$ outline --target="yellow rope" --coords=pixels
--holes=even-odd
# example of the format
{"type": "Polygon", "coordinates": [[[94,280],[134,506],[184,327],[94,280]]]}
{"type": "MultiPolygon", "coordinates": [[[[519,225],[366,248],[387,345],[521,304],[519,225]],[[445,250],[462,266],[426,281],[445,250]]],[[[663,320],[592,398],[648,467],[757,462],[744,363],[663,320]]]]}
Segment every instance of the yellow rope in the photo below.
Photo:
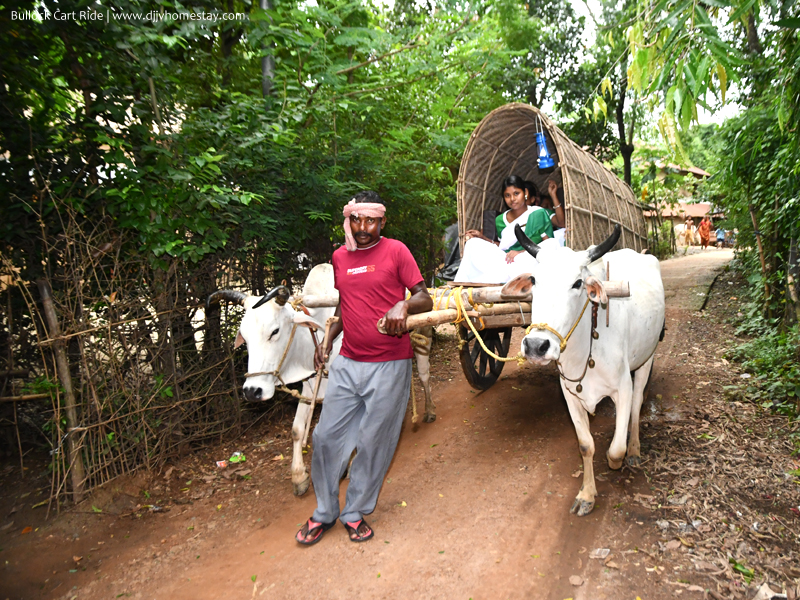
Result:
{"type": "Polygon", "coordinates": [[[558,337],[560,341],[560,351],[562,352],[566,349],[567,342],[576,328],[589,304],[590,301],[588,297],[579,316],[566,336],[567,337],[562,337],[557,331],[545,323],[541,323],[533,324],[533,323],[526,328],[526,335],[528,335],[532,329],[545,330],[549,331],[558,337]]]}
{"type": "MultiPolygon", "coordinates": [[[[496,360],[503,362],[508,362],[517,361],[520,366],[525,362],[524,356],[520,353],[513,357],[502,357],[490,351],[486,346],[471,320],[466,314],[464,306],[462,294],[463,288],[459,286],[455,299],[458,317],[454,324],[466,321],[469,327],[472,331],[484,352],[496,360]]],[[[545,323],[532,324],[526,328],[526,336],[533,329],[547,330],[557,336],[560,341],[560,351],[563,352],[569,339],[577,327],[590,301],[588,297],[579,316],[566,336],[562,337],[560,333],[545,323]]],[[[483,319],[479,317],[482,330],[485,326],[483,319]]],[[[463,340],[459,344],[459,351],[466,342],[463,340]]],[[[469,288],[469,300],[472,301],[471,288],[469,288]]]]}
{"type": "Polygon", "coordinates": [[[411,392],[412,414],[412,423],[417,423],[418,417],[416,402],[416,398],[414,381],[412,376],[411,385],[411,392]]]}
{"type": "Polygon", "coordinates": [[[466,316],[461,293],[463,288],[459,287],[455,299],[459,317],[457,323],[465,320],[475,336],[480,345],[486,354],[499,361],[504,362],[508,362],[517,361],[521,366],[526,361],[520,352],[515,357],[501,357],[490,351],[486,346],[471,320],[466,316]]]}

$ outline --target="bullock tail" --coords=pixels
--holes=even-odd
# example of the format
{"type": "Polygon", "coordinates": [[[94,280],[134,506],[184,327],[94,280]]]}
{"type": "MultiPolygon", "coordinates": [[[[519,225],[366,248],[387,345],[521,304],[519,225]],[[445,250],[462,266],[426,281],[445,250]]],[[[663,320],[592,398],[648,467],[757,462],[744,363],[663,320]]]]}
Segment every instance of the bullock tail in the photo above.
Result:
{"type": "Polygon", "coordinates": [[[664,324],[663,322],[661,333],[660,331],[659,341],[663,341],[664,337],[665,337],[666,327],[666,322],[664,319],[664,324]]]}

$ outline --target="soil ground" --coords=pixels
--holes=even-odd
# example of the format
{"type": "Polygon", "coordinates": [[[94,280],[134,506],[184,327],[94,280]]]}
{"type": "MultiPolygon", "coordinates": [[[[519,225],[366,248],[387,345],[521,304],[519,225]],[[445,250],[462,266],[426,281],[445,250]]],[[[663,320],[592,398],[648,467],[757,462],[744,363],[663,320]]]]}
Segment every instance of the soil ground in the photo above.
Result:
{"type": "MultiPolygon", "coordinates": [[[[198,452],[157,473],[113,482],[83,503],[45,521],[45,508],[31,508],[50,493],[45,463],[29,462],[24,481],[12,461],[0,473],[0,599],[35,598],[281,598],[575,599],[752,598],[763,581],[794,596],[800,576],[797,566],[800,524],[798,482],[786,473],[798,468],[785,437],[772,434],[787,424],[730,395],[741,374],[722,354],[735,341],[730,318],[736,316],[741,280],[729,271],[718,277],[733,256],[729,250],[710,250],[662,262],[662,273],[667,291],[667,333],[656,354],[655,370],[643,412],[641,469],[610,471],[604,459],[614,425],[614,405],[604,400],[592,421],[598,496],[594,512],[579,519],[568,512],[580,485],[581,456],[554,368],[508,363],[499,381],[489,390],[476,394],[461,375],[455,335],[440,332],[432,353],[433,393],[438,406],[435,424],[412,424],[408,418],[375,512],[368,519],[377,534],[368,544],[350,544],[342,526],[334,527],[315,547],[300,547],[292,537],[315,507],[313,492],[299,498],[292,496],[289,469],[291,415],[255,426],[236,441],[198,452]],[[238,450],[246,454],[246,471],[218,470],[214,463],[238,450]],[[605,559],[589,558],[594,549],[609,549],[605,559]]],[[[519,329],[511,345],[514,352],[522,335],[519,329]]]]}

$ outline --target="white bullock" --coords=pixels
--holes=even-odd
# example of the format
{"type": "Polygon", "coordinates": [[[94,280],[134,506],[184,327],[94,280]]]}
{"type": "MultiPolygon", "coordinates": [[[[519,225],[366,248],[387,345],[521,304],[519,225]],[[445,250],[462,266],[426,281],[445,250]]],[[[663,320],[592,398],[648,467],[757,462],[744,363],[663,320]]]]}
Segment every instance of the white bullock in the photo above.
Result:
{"type": "Polygon", "coordinates": [[[570,510],[583,517],[593,509],[596,495],[593,467],[594,443],[590,430],[588,417],[604,397],[610,397],[616,405],[616,423],[613,439],[606,455],[610,469],[621,469],[623,458],[631,465],[640,465],[639,420],[645,386],[649,378],[657,344],[663,335],[665,308],[664,292],[658,259],[626,249],[608,253],[619,239],[621,228],[616,224],[613,234],[601,244],[579,252],[563,247],[537,246],[517,227],[517,237],[524,248],[538,260],[533,273],[521,275],[508,283],[503,290],[505,295],[532,294],[531,326],[522,342],[522,354],[536,364],[557,363],[562,388],[577,435],[584,466],[583,485],[570,510]],[[601,281],[610,279],[629,282],[631,297],[615,299],[609,304],[601,281]],[[607,312],[610,308],[609,327],[605,325],[607,312]]]}
{"type": "MultiPolygon", "coordinates": [[[[248,371],[243,389],[246,398],[251,401],[263,401],[272,398],[277,387],[303,381],[303,396],[310,398],[313,392],[315,342],[308,330],[321,329],[317,335],[318,343],[322,343],[322,332],[327,319],[335,313],[335,307],[295,309],[290,302],[290,290],[284,286],[278,286],[261,298],[229,290],[222,290],[212,293],[207,300],[207,305],[224,299],[240,303],[245,309],[234,347],[246,342],[248,350],[248,371]]],[[[300,400],[292,428],[293,447],[291,472],[294,494],[300,496],[309,488],[310,478],[303,459],[302,446],[310,404],[300,400]]],[[[419,374],[426,396],[425,422],[433,422],[436,417],[430,391],[428,354],[431,342],[431,334],[426,337],[412,336],[419,374]]],[[[332,264],[319,264],[312,269],[303,287],[303,296],[336,296],[332,264]]],[[[335,341],[330,358],[330,362],[339,354],[342,339],[340,335],[335,341]]],[[[328,378],[323,378],[318,397],[320,402],[324,397],[328,378]]]]}

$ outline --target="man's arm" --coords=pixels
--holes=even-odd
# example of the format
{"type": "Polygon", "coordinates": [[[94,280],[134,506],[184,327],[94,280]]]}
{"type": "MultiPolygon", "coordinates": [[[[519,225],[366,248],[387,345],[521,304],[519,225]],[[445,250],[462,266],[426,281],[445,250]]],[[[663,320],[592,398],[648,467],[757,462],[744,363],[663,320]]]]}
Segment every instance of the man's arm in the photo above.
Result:
{"type": "Polygon", "coordinates": [[[341,316],[341,305],[339,304],[336,308],[334,316],[339,317],[339,320],[331,326],[327,343],[324,349],[321,342],[316,348],[314,358],[314,366],[317,370],[324,365],[332,349],[334,341],[343,331],[343,326],[341,316]]]}
{"type": "Polygon", "coordinates": [[[433,303],[424,282],[419,282],[410,289],[411,297],[407,300],[403,300],[399,302],[388,311],[384,317],[385,321],[385,327],[387,334],[400,337],[407,331],[406,326],[406,319],[409,314],[416,314],[429,311],[433,308],[433,303]]]}

